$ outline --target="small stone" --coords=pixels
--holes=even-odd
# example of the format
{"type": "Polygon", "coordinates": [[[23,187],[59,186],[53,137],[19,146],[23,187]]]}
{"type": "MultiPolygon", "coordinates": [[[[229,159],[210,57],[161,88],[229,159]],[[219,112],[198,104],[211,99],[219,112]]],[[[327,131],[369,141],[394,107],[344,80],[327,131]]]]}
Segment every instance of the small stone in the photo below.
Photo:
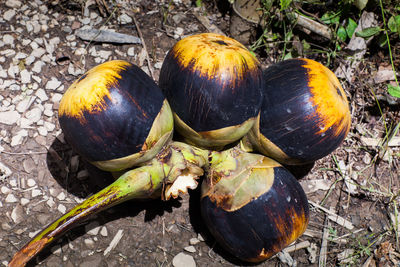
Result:
{"type": "Polygon", "coordinates": [[[21,198],[20,201],[21,205],[24,206],[30,202],[30,200],[25,198],[21,198]]]}
{"type": "Polygon", "coordinates": [[[26,57],[25,62],[26,65],[29,66],[35,61],[35,57],[31,55],[30,55],[26,57]]]}
{"type": "Polygon", "coordinates": [[[28,136],[28,134],[27,130],[23,129],[18,132],[17,133],[17,134],[12,137],[10,145],[13,147],[21,144],[23,140],[24,137],[28,136]]]}
{"type": "Polygon", "coordinates": [[[66,212],[66,208],[63,204],[59,204],[57,210],[58,208],[58,211],[64,214],[66,212]]]}
{"type": "Polygon", "coordinates": [[[32,123],[36,123],[41,119],[42,115],[42,110],[38,107],[34,107],[36,108],[33,108],[27,112],[26,111],[25,117],[31,121],[32,123]]]}
{"type": "Polygon", "coordinates": [[[63,95],[59,93],[55,93],[51,98],[51,101],[54,103],[59,103],[61,100],[63,96],[63,95]]]}
{"type": "Polygon", "coordinates": [[[46,204],[51,208],[53,208],[54,207],[56,203],[54,202],[53,197],[51,197],[47,200],[46,204]]]}
{"type": "Polygon", "coordinates": [[[107,59],[111,56],[112,52],[113,51],[110,51],[100,50],[98,53],[99,56],[104,59],[107,59]]]}
{"type": "Polygon", "coordinates": [[[11,9],[7,10],[5,13],[4,11],[3,18],[4,20],[9,21],[15,16],[16,12],[14,9],[11,9]]]}
{"type": "Polygon", "coordinates": [[[129,49],[128,47],[127,54],[127,55],[132,57],[135,56],[135,48],[134,47],[130,47],[129,49]]]}
{"type": "Polygon", "coordinates": [[[31,82],[31,73],[27,70],[25,69],[20,72],[21,83],[26,84],[31,82]]]}
{"type": "MultiPolygon", "coordinates": [[[[21,116],[17,111],[6,111],[4,112],[0,112],[0,123],[8,125],[12,125],[17,123],[21,116]]],[[[3,102],[4,104],[4,101],[3,102]]]]}
{"type": "Polygon", "coordinates": [[[189,240],[189,244],[191,245],[195,245],[201,242],[198,238],[192,238],[189,240]]]}
{"type": "Polygon", "coordinates": [[[35,95],[42,101],[47,101],[48,99],[48,97],[45,91],[46,90],[44,90],[41,88],[40,88],[36,91],[35,95]]]}
{"type": "Polygon", "coordinates": [[[102,228],[101,226],[100,234],[101,236],[106,237],[108,236],[108,232],[106,227],[104,225],[102,228]]]}
{"type": "Polygon", "coordinates": [[[20,8],[22,6],[22,2],[18,0],[7,0],[5,4],[7,7],[12,8],[20,8]]]}
{"type": "Polygon", "coordinates": [[[172,263],[174,267],[196,267],[196,264],[193,257],[182,252],[181,252],[174,257],[172,263]]]}
{"type": "Polygon", "coordinates": [[[9,183],[11,186],[12,187],[17,187],[17,183],[16,179],[11,179],[9,182],[9,183]]]}
{"type": "Polygon", "coordinates": [[[7,187],[3,185],[0,190],[3,194],[7,194],[11,192],[11,190],[7,187]]]}
{"type": "Polygon", "coordinates": [[[31,57],[32,56],[36,58],[41,58],[46,52],[46,50],[44,48],[40,47],[36,48],[34,48],[31,53],[31,57]]]}
{"type": "Polygon", "coordinates": [[[36,185],[36,181],[34,179],[30,178],[29,178],[27,182],[27,185],[30,187],[32,187],[36,185]]]}
{"type": "Polygon", "coordinates": [[[90,248],[93,248],[94,244],[94,241],[92,239],[88,238],[87,237],[84,241],[85,245],[90,248]]]}
{"type": "Polygon", "coordinates": [[[60,255],[62,253],[62,249],[61,245],[56,245],[58,246],[55,246],[51,248],[51,252],[55,255],[60,255]]]}
{"type": "Polygon", "coordinates": [[[13,209],[11,213],[11,217],[15,224],[17,224],[21,223],[24,219],[24,217],[25,213],[23,208],[22,205],[18,205],[20,204],[16,205],[14,209],[13,209]]]}
{"type": "Polygon", "coordinates": [[[41,126],[37,128],[38,133],[42,136],[47,136],[48,132],[46,128],[43,126],[41,126]]]}
{"type": "Polygon", "coordinates": [[[90,223],[85,226],[85,228],[88,234],[94,236],[95,236],[99,233],[101,226],[99,226],[99,222],[95,221],[94,221],[90,223]]]}
{"type": "Polygon", "coordinates": [[[31,193],[31,195],[33,198],[38,196],[42,195],[42,192],[38,189],[33,189],[31,193]]]}
{"type": "MultiPolygon", "coordinates": [[[[4,44],[9,45],[13,45],[14,43],[14,37],[10,34],[4,34],[3,36],[3,40],[4,44]]],[[[14,53],[15,55],[15,50],[14,53]]]]}
{"type": "Polygon", "coordinates": [[[199,233],[197,238],[199,238],[197,239],[201,241],[199,242],[204,242],[205,240],[201,234],[199,233]]]}
{"type": "Polygon", "coordinates": [[[28,96],[30,97],[26,97],[22,100],[16,105],[16,110],[21,113],[23,113],[30,108],[31,104],[34,102],[35,98],[36,97],[28,96]]]}
{"type": "Polygon", "coordinates": [[[66,197],[64,192],[62,192],[57,195],[57,199],[61,201],[65,200],[66,197]]]}
{"type": "MultiPolygon", "coordinates": [[[[30,173],[32,173],[36,168],[37,170],[37,167],[33,160],[31,159],[33,158],[28,158],[22,162],[24,163],[22,164],[25,171],[25,172],[30,173]]],[[[33,181],[34,185],[29,187],[32,187],[36,184],[34,180],[33,179],[29,179],[31,180],[30,183],[32,183],[33,181]]],[[[29,186],[29,184],[27,185],[29,186]]]]}
{"type": "Polygon", "coordinates": [[[54,90],[61,86],[62,83],[59,80],[54,77],[52,77],[51,80],[48,81],[45,86],[45,89],[52,90],[54,90]]]}
{"type": "Polygon", "coordinates": [[[189,252],[194,253],[196,252],[196,250],[194,246],[188,246],[184,248],[184,250],[189,252]]]}
{"type": "Polygon", "coordinates": [[[129,16],[126,14],[125,13],[121,14],[118,18],[118,21],[119,23],[124,24],[132,23],[133,19],[129,16]]]}
{"type": "Polygon", "coordinates": [[[184,29],[180,27],[177,27],[174,31],[174,37],[175,39],[179,39],[183,34],[184,33],[184,29]]]}
{"type": "Polygon", "coordinates": [[[42,68],[45,64],[44,62],[40,61],[36,61],[34,64],[33,69],[32,67],[32,71],[36,73],[40,73],[42,68]]]}
{"type": "Polygon", "coordinates": [[[18,52],[14,57],[15,59],[19,59],[18,60],[27,58],[28,55],[27,54],[22,52],[18,52]]]}
{"type": "Polygon", "coordinates": [[[17,202],[17,198],[11,193],[9,194],[8,194],[5,200],[5,202],[9,203],[13,203],[17,202]]]}
{"type": "Polygon", "coordinates": [[[52,132],[55,128],[55,124],[51,123],[52,122],[45,121],[44,123],[44,127],[45,127],[47,131],[52,132]]]}

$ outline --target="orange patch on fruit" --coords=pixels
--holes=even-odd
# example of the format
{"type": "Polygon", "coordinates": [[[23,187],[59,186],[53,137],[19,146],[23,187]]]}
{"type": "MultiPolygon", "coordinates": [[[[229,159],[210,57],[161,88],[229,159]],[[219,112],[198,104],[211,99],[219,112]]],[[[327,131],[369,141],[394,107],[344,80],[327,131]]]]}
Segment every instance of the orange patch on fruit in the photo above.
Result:
{"type": "Polygon", "coordinates": [[[108,97],[111,101],[110,90],[109,92],[110,87],[116,84],[121,77],[120,73],[132,64],[121,60],[114,60],[99,65],[89,70],[79,79],[72,84],[64,94],[59,107],[59,115],[73,117],[77,118],[81,121],[85,121],[83,114],[85,110],[92,113],[95,112],[99,112],[106,108],[105,98],[108,97]]]}
{"type": "Polygon", "coordinates": [[[318,123],[320,130],[317,134],[322,134],[332,127],[334,131],[334,135],[338,136],[342,134],[347,134],[350,128],[351,121],[350,116],[349,105],[344,91],[334,73],[323,65],[315,61],[307,59],[303,59],[306,63],[303,67],[307,68],[309,79],[308,84],[312,96],[310,99],[312,102],[320,119],[318,123]]]}
{"type": "Polygon", "coordinates": [[[205,33],[187,37],[176,43],[172,50],[174,56],[183,68],[191,67],[193,72],[198,71],[201,76],[207,77],[207,79],[218,79],[222,81],[227,80],[240,80],[247,70],[252,70],[259,67],[259,63],[255,56],[248,51],[245,46],[233,39],[222,35],[210,33],[205,33]]]}

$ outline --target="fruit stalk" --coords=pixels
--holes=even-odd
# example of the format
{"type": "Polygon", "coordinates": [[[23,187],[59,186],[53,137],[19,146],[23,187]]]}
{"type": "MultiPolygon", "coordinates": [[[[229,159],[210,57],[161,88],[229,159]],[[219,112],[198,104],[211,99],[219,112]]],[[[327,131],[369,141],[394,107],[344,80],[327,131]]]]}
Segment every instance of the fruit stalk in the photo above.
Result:
{"type": "Polygon", "coordinates": [[[208,156],[208,151],[197,149],[183,143],[173,142],[158,153],[157,156],[150,161],[144,166],[130,170],[121,175],[115,182],[87,199],[56,220],[39,233],[19,251],[14,256],[9,265],[10,267],[23,266],[43,249],[53,241],[92,215],[128,200],[137,199],[144,199],[160,197],[167,199],[171,196],[176,197],[179,192],[184,192],[188,190],[184,183],[181,188],[174,188],[168,191],[168,195],[164,195],[166,187],[170,189],[175,180],[181,176],[193,180],[197,177],[203,174],[201,167],[205,166],[208,156]]]}

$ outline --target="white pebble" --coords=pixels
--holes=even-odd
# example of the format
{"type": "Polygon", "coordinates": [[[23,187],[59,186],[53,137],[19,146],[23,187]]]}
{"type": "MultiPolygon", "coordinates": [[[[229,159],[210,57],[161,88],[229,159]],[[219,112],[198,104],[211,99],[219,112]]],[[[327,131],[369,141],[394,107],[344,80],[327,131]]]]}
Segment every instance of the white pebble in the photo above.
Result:
{"type": "Polygon", "coordinates": [[[52,197],[51,197],[47,200],[46,204],[51,208],[53,208],[55,205],[55,203],[52,197]]]}
{"type": "Polygon", "coordinates": [[[48,132],[46,128],[43,126],[41,126],[37,128],[38,132],[41,136],[47,136],[48,132]]]}
{"type": "Polygon", "coordinates": [[[9,21],[15,16],[16,12],[14,9],[11,9],[7,10],[5,13],[4,11],[3,18],[4,20],[9,21]]]}
{"type": "Polygon", "coordinates": [[[36,181],[34,179],[30,178],[27,180],[27,185],[30,187],[32,187],[36,185],[36,181]]]}
{"type": "Polygon", "coordinates": [[[106,227],[104,226],[103,226],[100,231],[100,235],[104,236],[102,237],[107,237],[108,236],[108,232],[106,227]]]}
{"type": "Polygon", "coordinates": [[[7,0],[5,4],[7,7],[14,8],[18,8],[22,6],[22,5],[21,1],[17,0],[7,0]]]}
{"type": "Polygon", "coordinates": [[[175,267],[196,267],[196,264],[193,257],[182,252],[178,254],[173,258],[172,265],[175,267]]]}
{"type": "Polygon", "coordinates": [[[58,211],[62,213],[65,213],[66,212],[66,208],[63,204],[59,204],[58,207],[58,211]]]}
{"type": "Polygon", "coordinates": [[[52,99],[51,97],[52,102],[56,103],[60,102],[61,99],[63,95],[59,93],[55,93],[52,97],[52,99]]]}
{"type": "Polygon", "coordinates": [[[129,49],[128,47],[127,54],[129,56],[133,56],[131,57],[135,56],[135,51],[134,47],[130,47],[129,49]]]}
{"type": "MultiPolygon", "coordinates": [[[[20,119],[21,115],[16,111],[7,111],[5,112],[0,112],[0,123],[10,125],[16,124],[16,122],[20,119]]],[[[4,105],[4,100],[3,103],[4,105]]]]}
{"type": "Polygon", "coordinates": [[[35,49],[34,48],[31,54],[33,56],[36,58],[41,58],[46,52],[46,50],[44,48],[40,47],[39,47],[35,49]]]}
{"type": "Polygon", "coordinates": [[[36,197],[43,194],[42,193],[39,189],[33,189],[31,193],[32,197],[36,197]]]}
{"type": "Polygon", "coordinates": [[[47,101],[48,99],[48,97],[44,89],[41,88],[37,89],[37,90],[35,94],[41,101],[47,101]]]}
{"type": "Polygon", "coordinates": [[[16,205],[14,209],[13,209],[11,213],[11,217],[15,224],[21,223],[23,221],[25,212],[21,205],[16,205]]]}
{"type": "Polygon", "coordinates": [[[21,205],[24,206],[30,202],[30,200],[25,198],[21,198],[20,201],[21,205]]]}
{"type": "Polygon", "coordinates": [[[27,130],[23,129],[18,132],[17,133],[17,134],[12,137],[10,145],[13,147],[21,144],[24,137],[28,136],[28,134],[27,130]]]}
{"type": "Polygon", "coordinates": [[[36,73],[40,73],[42,68],[45,64],[44,62],[40,61],[36,61],[33,66],[32,69],[32,71],[36,73]]]}
{"type": "Polygon", "coordinates": [[[50,80],[46,83],[45,88],[49,90],[54,90],[58,88],[62,83],[57,79],[54,77],[52,77],[51,80],[50,80]]]}
{"type": "MultiPolygon", "coordinates": [[[[12,35],[8,34],[4,34],[3,36],[3,40],[4,44],[9,45],[13,45],[14,43],[14,37],[12,35]]],[[[15,51],[14,52],[15,54],[15,51]]]]}
{"type": "Polygon", "coordinates": [[[58,194],[57,199],[61,201],[65,200],[66,197],[64,192],[60,192],[62,193],[58,194]]]}
{"type": "Polygon", "coordinates": [[[11,192],[11,190],[7,187],[3,185],[0,190],[2,190],[0,191],[4,194],[7,194],[11,192]]]}
{"type": "Polygon", "coordinates": [[[184,250],[189,252],[194,253],[196,252],[196,250],[194,246],[188,246],[184,248],[184,250]]]}
{"type": "Polygon", "coordinates": [[[25,69],[21,71],[20,74],[21,82],[24,84],[30,83],[31,81],[31,73],[27,70],[25,69]]]}
{"type": "Polygon", "coordinates": [[[17,200],[15,196],[11,193],[9,194],[8,194],[5,200],[7,203],[13,203],[17,202],[17,200]]]}
{"type": "Polygon", "coordinates": [[[118,18],[118,20],[121,24],[125,24],[132,23],[133,19],[129,16],[126,14],[125,13],[121,14],[118,18]]]}

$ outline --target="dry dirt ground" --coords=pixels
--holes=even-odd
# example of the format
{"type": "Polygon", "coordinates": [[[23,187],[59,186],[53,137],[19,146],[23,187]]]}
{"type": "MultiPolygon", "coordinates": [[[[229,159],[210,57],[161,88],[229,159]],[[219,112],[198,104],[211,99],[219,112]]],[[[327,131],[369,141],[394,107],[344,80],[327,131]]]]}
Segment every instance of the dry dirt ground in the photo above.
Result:
{"type": "MultiPolygon", "coordinates": [[[[110,182],[110,176],[95,169],[78,157],[64,141],[57,120],[57,108],[62,94],[79,75],[99,63],[113,59],[124,59],[136,64],[149,73],[149,65],[153,70],[156,81],[164,55],[176,41],[186,35],[208,31],[194,15],[194,2],[181,0],[171,1],[115,1],[116,5],[107,11],[93,1],[91,7],[85,8],[73,1],[3,0],[0,4],[0,137],[0,263],[5,266],[16,251],[24,245],[36,232],[84,199],[110,182]],[[83,27],[112,29],[119,32],[139,36],[136,24],[142,32],[147,48],[140,44],[123,44],[90,43],[77,38],[74,31],[83,27]],[[150,59],[148,66],[146,59],[147,53],[150,59]]],[[[351,83],[342,81],[350,101],[353,122],[350,133],[343,145],[332,154],[310,166],[294,170],[305,177],[300,180],[310,201],[310,222],[306,233],[297,241],[305,247],[288,252],[291,257],[272,258],[258,266],[295,266],[291,259],[299,266],[322,266],[326,257],[326,266],[400,266],[398,235],[400,231],[398,211],[399,175],[399,146],[398,134],[388,146],[381,147],[376,141],[385,136],[385,127],[393,127],[399,120],[399,101],[387,96],[383,86],[371,80],[380,68],[387,68],[388,56],[383,50],[371,49],[357,71],[356,77],[351,83]]],[[[199,191],[192,191],[190,195],[171,201],[128,202],[97,215],[86,224],[75,229],[53,244],[31,262],[29,266],[188,266],[246,266],[221,249],[205,229],[199,213],[199,191]],[[115,246],[109,246],[114,239],[115,246]]],[[[218,9],[213,0],[207,6],[207,18],[229,36],[229,11],[218,9]]],[[[277,58],[260,58],[265,67],[277,58]]]]}

